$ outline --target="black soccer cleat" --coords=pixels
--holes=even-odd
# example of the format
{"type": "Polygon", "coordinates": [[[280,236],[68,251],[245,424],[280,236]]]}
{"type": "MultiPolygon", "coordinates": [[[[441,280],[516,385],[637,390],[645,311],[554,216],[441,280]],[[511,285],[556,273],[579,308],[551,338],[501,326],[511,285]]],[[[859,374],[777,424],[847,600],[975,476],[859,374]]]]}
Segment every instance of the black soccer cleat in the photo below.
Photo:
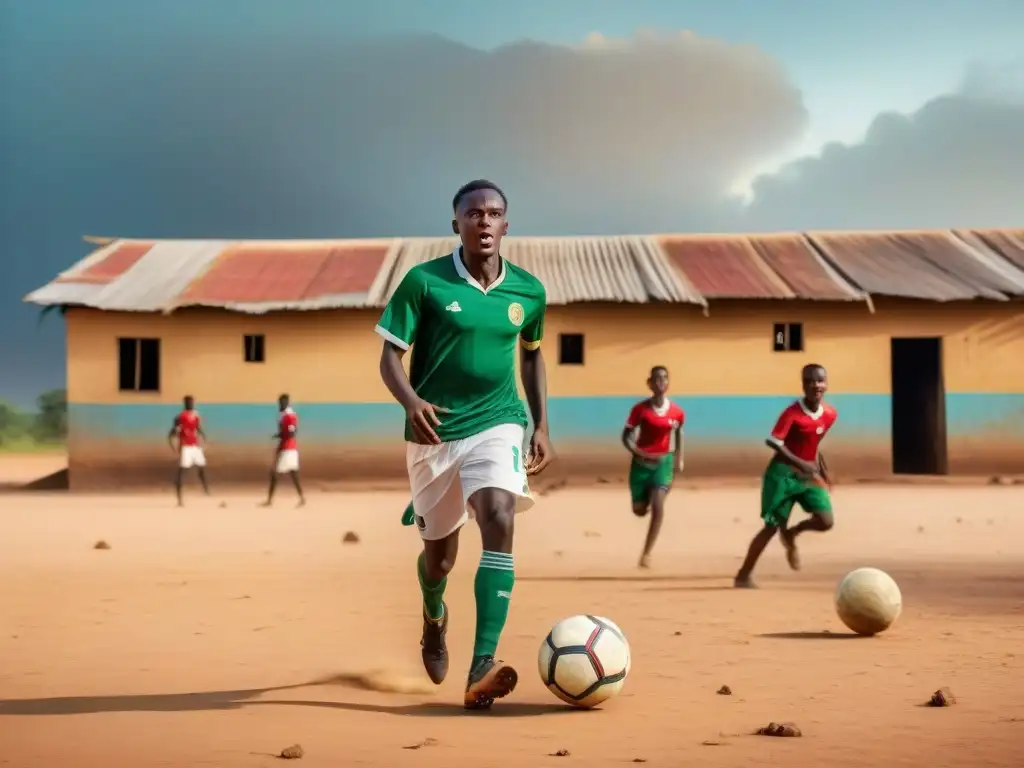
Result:
{"type": "Polygon", "coordinates": [[[515,669],[489,656],[476,660],[470,671],[465,694],[464,707],[468,710],[489,709],[495,700],[506,696],[514,690],[518,681],[518,675],[515,669]]]}
{"type": "Polygon", "coordinates": [[[446,635],[448,627],[449,615],[447,605],[442,602],[443,614],[439,620],[431,620],[424,612],[423,621],[423,629],[421,641],[422,659],[424,668],[432,682],[437,685],[441,684],[446,678],[449,668],[449,658],[446,643],[446,635]]]}

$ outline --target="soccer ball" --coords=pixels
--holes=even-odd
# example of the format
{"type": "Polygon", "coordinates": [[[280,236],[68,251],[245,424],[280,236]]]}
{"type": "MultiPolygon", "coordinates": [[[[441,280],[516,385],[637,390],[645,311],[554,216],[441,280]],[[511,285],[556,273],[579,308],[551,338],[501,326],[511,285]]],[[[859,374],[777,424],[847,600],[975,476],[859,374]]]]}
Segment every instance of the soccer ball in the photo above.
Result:
{"type": "Polygon", "coordinates": [[[541,645],[538,660],[539,673],[545,686],[561,700],[572,706],[580,708],[592,708],[613,697],[621,691],[631,666],[630,650],[628,642],[619,627],[607,618],[590,615],[576,615],[558,622],[551,630],[541,645]]]}
{"type": "Polygon", "coordinates": [[[876,568],[859,568],[847,574],[838,585],[835,598],[837,614],[846,626],[855,633],[868,636],[877,634],[889,628],[898,618],[902,609],[902,599],[898,584],[886,573],[876,568]]]}

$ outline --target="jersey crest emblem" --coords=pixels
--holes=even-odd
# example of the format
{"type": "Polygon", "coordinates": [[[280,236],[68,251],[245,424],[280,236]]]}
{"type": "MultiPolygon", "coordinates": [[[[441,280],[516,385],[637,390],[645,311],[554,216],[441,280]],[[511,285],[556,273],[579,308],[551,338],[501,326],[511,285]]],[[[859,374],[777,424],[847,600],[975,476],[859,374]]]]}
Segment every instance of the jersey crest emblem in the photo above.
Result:
{"type": "Polygon", "coordinates": [[[818,426],[816,430],[816,434],[820,435],[824,433],[824,427],[822,426],[818,426]]]}
{"type": "Polygon", "coordinates": [[[524,322],[525,314],[524,310],[521,304],[514,302],[508,306],[508,317],[511,323],[517,327],[521,326],[524,322]]]}

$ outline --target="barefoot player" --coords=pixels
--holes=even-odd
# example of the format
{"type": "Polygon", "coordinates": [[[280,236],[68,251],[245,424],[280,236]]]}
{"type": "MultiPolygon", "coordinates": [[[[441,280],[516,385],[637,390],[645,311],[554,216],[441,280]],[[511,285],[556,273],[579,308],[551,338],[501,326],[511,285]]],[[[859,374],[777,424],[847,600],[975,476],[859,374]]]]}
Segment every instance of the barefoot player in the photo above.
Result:
{"type": "Polygon", "coordinates": [[[271,470],[267,498],[262,506],[268,507],[272,505],[279,475],[286,474],[290,476],[299,498],[298,507],[306,505],[299,477],[299,457],[297,445],[298,416],[290,406],[290,398],[288,394],[281,394],[278,400],[279,412],[277,433],[271,437],[278,442],[274,466],[271,470]]]}
{"type": "Polygon", "coordinates": [[[385,384],[406,412],[407,463],[415,522],[425,546],[416,564],[423,603],[422,661],[431,680],[439,685],[447,675],[449,663],[445,637],[450,618],[443,596],[457,553],[461,527],[473,516],[480,528],[483,552],[475,579],[476,633],[463,704],[469,709],[487,708],[514,689],[518,678],[514,668],[494,658],[507,615],[514,583],[513,533],[515,513],[533,506],[526,477],[541,472],[554,457],[547,435],[546,376],[540,349],[545,314],[546,290],[536,277],[500,257],[500,244],[507,231],[507,198],[495,184],[481,180],[464,185],[453,198],[453,228],[462,241],[455,253],[414,266],[403,278],[375,328],[384,339],[379,371],[385,384]],[[527,418],[516,384],[515,347],[520,346],[521,377],[535,426],[528,452],[523,451],[527,418]],[[412,348],[409,376],[405,373],[401,357],[412,348]]]}
{"type": "Polygon", "coordinates": [[[210,495],[205,469],[206,465],[205,455],[200,441],[205,442],[206,438],[199,413],[195,408],[194,398],[190,395],[183,398],[183,409],[175,418],[168,435],[168,441],[172,450],[178,455],[178,466],[175,481],[175,487],[178,505],[183,507],[183,476],[185,471],[194,467],[196,469],[205,494],[210,495]]]}
{"type": "Polygon", "coordinates": [[[779,532],[791,568],[799,571],[800,564],[796,538],[805,531],[828,531],[834,526],[827,467],[819,450],[820,443],[836,421],[837,411],[823,402],[828,386],[827,374],[823,365],[811,364],[802,369],[803,397],[790,405],[782,412],[767,442],[774,454],[764,474],[762,485],[761,511],[764,527],[752,540],[745,560],[735,578],[735,586],[741,588],[757,587],[750,576],[767,543],[779,532]],[[811,516],[792,528],[787,527],[793,504],[798,504],[811,516]]]}
{"type": "Polygon", "coordinates": [[[651,554],[663,522],[665,500],[673,481],[674,472],[683,470],[683,438],[682,433],[685,416],[683,409],[666,398],[669,382],[669,375],[666,366],[654,366],[646,382],[653,396],[636,404],[630,412],[622,434],[622,443],[632,455],[629,477],[633,513],[641,517],[651,514],[649,528],[639,564],[641,568],[649,568],[651,554]]]}

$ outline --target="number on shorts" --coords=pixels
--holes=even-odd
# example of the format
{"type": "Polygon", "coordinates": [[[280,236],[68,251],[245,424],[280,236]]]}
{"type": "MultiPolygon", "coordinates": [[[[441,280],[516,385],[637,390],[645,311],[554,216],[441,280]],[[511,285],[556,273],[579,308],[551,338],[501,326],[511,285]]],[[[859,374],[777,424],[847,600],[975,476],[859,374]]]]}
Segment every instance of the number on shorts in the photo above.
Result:
{"type": "Polygon", "coordinates": [[[513,461],[513,468],[514,472],[518,473],[520,464],[520,448],[515,446],[512,447],[513,461]]]}

